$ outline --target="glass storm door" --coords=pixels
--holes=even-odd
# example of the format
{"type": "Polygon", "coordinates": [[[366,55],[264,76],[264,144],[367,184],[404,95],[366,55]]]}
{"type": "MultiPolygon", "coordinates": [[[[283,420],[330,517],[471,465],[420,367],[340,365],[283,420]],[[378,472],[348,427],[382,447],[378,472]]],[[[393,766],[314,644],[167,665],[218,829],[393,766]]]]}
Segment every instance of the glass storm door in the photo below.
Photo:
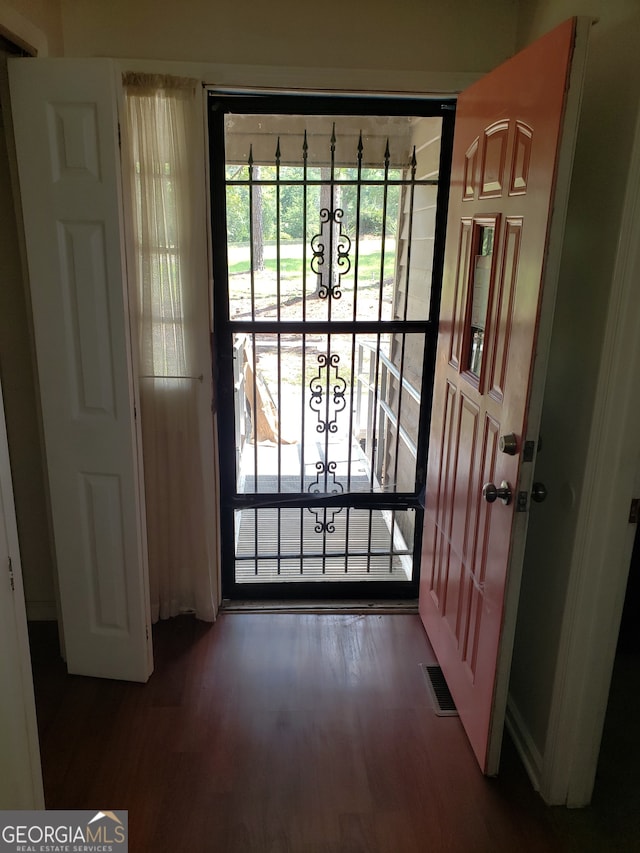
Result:
{"type": "Polygon", "coordinates": [[[452,102],[308,98],[222,97],[209,93],[210,160],[223,556],[223,595],[228,598],[295,597],[410,597],[417,596],[430,407],[454,113],[452,102]]]}

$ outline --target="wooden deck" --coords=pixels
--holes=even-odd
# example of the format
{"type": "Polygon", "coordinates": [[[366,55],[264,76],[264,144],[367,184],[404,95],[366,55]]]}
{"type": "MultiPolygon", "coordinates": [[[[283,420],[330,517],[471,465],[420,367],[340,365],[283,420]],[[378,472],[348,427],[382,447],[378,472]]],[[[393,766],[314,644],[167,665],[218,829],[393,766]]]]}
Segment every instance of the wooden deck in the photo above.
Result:
{"type": "MultiPolygon", "coordinates": [[[[237,583],[356,581],[406,581],[411,579],[412,557],[398,525],[398,513],[343,508],[339,511],[295,507],[249,509],[236,513],[236,579],[237,583]],[[319,522],[330,522],[334,529],[329,531],[316,529],[319,522]]],[[[255,476],[255,448],[250,444],[245,445],[242,460],[240,484],[243,493],[292,495],[309,493],[317,479],[316,462],[323,461],[325,448],[317,441],[305,446],[304,470],[300,444],[278,445],[258,444],[258,477],[255,476]]],[[[366,462],[357,442],[352,445],[351,477],[347,471],[349,455],[346,441],[338,439],[330,444],[330,458],[337,460],[335,477],[345,491],[347,487],[353,492],[362,493],[371,492],[372,483],[366,472],[366,462]]],[[[318,489],[330,491],[333,485],[330,480],[328,485],[320,484],[318,489]]]]}

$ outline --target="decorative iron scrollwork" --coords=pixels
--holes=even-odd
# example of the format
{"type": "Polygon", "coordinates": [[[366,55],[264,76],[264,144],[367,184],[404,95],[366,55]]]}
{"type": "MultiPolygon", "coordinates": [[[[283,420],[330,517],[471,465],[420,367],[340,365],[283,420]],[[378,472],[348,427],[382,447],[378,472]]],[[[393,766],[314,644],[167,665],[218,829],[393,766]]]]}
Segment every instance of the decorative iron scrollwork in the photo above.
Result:
{"type": "MultiPolygon", "coordinates": [[[[315,481],[309,485],[308,490],[310,494],[323,495],[344,493],[343,485],[336,480],[335,473],[337,465],[335,461],[326,462],[318,461],[316,465],[317,476],[315,481]],[[324,482],[320,483],[322,477],[324,482]]],[[[316,533],[326,532],[331,533],[335,532],[334,517],[342,511],[342,507],[330,506],[332,507],[309,507],[309,512],[315,516],[316,522],[314,528],[316,533]]]]}
{"type": "Polygon", "coordinates": [[[311,392],[310,407],[318,416],[317,432],[322,433],[328,432],[336,433],[338,429],[337,422],[337,416],[346,406],[345,392],[347,385],[346,380],[338,375],[338,367],[341,357],[336,353],[319,353],[318,358],[319,369],[318,374],[311,379],[309,387],[311,392]],[[332,385],[330,371],[332,368],[336,371],[332,385]],[[325,397],[325,392],[330,395],[330,403],[325,397]],[[326,419],[321,418],[323,413],[326,419]],[[323,375],[325,368],[327,373],[323,375]]]}
{"type": "Polygon", "coordinates": [[[345,212],[339,208],[332,210],[323,207],[320,211],[320,232],[311,239],[311,247],[313,254],[311,265],[313,272],[320,276],[320,285],[318,291],[319,298],[324,299],[328,297],[339,299],[342,294],[340,289],[341,277],[349,272],[351,265],[349,254],[351,246],[351,239],[342,230],[342,220],[345,212]],[[328,266],[326,262],[326,248],[328,244],[330,256],[328,266]]]}

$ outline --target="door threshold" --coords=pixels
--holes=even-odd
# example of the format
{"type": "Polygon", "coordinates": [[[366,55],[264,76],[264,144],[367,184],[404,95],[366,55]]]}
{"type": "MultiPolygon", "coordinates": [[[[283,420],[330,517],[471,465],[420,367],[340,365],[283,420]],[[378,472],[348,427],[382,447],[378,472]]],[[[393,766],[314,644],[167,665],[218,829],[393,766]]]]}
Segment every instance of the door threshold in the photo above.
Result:
{"type": "Polygon", "coordinates": [[[220,613],[244,613],[248,612],[267,613],[340,614],[365,614],[369,613],[384,614],[418,614],[418,599],[372,600],[325,600],[321,601],[305,600],[232,600],[226,599],[221,602],[220,613]]]}

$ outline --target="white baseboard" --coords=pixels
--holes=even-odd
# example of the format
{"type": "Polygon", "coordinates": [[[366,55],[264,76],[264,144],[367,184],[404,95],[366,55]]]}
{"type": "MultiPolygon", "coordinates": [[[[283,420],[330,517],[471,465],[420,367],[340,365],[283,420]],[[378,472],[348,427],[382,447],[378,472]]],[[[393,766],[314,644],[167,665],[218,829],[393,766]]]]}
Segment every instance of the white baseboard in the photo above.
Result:
{"type": "Polygon", "coordinates": [[[57,613],[55,601],[26,601],[27,621],[57,621],[57,613]]]}
{"type": "Polygon", "coordinates": [[[505,723],[523,763],[535,791],[540,791],[542,768],[542,756],[520,712],[511,695],[509,695],[507,705],[505,723]]]}

